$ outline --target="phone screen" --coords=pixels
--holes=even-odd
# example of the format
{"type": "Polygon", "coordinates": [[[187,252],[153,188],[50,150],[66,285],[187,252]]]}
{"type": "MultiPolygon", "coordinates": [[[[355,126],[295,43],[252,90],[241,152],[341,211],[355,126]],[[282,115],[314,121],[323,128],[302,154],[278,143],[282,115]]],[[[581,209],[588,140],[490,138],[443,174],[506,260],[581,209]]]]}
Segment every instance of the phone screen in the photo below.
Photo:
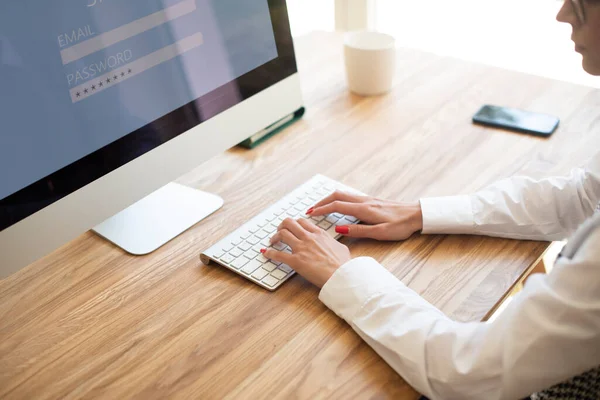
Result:
{"type": "Polygon", "coordinates": [[[537,135],[548,136],[552,134],[556,129],[559,123],[559,118],[549,115],[537,113],[511,108],[488,105],[484,105],[473,117],[473,122],[496,127],[505,128],[521,132],[529,133],[537,135]]]}

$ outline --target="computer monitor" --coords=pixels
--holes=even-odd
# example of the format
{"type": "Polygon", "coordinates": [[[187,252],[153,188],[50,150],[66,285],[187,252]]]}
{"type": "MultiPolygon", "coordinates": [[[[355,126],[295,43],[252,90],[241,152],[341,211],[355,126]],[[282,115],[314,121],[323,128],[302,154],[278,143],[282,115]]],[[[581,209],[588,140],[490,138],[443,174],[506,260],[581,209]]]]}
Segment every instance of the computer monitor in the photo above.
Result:
{"type": "MultiPolygon", "coordinates": [[[[4,278],[107,219],[96,229],[102,235],[119,235],[144,222],[147,216],[175,215],[176,220],[186,220],[187,214],[170,208],[170,201],[187,203],[194,221],[220,207],[220,198],[202,193],[196,202],[190,189],[167,184],[211,157],[222,152],[302,107],[302,100],[285,0],[18,0],[0,4],[0,278],[4,278]]],[[[135,242],[131,252],[142,254],[151,248],[135,242]]],[[[184,230],[191,221],[178,221],[184,230]]]]}

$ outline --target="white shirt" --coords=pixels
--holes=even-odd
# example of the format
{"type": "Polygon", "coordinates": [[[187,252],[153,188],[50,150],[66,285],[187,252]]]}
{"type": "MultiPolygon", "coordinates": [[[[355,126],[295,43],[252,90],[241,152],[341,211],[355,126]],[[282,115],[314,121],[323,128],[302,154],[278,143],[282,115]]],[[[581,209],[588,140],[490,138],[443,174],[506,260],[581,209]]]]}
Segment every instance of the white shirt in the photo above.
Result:
{"type": "MultiPolygon", "coordinates": [[[[324,286],[318,298],[342,318],[393,368],[416,389],[432,399],[518,399],[547,388],[600,365],[600,229],[588,235],[572,258],[559,258],[550,275],[536,274],[529,279],[523,290],[492,323],[462,323],[453,321],[406,286],[372,258],[357,258],[343,265],[324,286]]],[[[534,180],[522,177],[503,180],[473,195],[422,199],[423,219],[423,233],[473,234],[535,240],[560,240],[572,235],[583,222],[592,216],[600,200],[600,154],[584,168],[574,170],[569,177],[534,180]]]]}

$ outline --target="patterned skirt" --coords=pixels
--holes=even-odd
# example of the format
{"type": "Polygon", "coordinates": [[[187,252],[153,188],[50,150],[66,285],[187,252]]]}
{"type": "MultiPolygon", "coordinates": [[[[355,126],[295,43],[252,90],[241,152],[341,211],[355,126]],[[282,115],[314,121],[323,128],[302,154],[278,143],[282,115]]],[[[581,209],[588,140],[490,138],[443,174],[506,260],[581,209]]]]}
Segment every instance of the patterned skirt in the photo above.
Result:
{"type": "Polygon", "coordinates": [[[600,366],[583,374],[575,377],[563,383],[554,386],[548,389],[530,396],[532,400],[600,400],[600,366]]]}

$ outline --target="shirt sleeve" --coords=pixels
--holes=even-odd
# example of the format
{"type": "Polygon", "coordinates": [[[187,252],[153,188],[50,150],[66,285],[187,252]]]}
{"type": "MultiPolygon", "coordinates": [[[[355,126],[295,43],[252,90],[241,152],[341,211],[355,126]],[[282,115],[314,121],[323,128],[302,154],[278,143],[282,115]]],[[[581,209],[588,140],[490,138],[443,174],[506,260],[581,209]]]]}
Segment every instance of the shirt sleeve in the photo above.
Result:
{"type": "Polygon", "coordinates": [[[532,240],[561,240],[573,233],[577,227],[592,215],[600,200],[600,153],[583,168],[573,170],[569,176],[536,180],[520,176],[500,181],[472,195],[431,198],[421,199],[423,218],[423,233],[472,234],[532,240]]]}
{"type": "Polygon", "coordinates": [[[528,280],[524,289],[495,321],[488,323],[462,323],[453,321],[406,286],[373,259],[369,258],[357,258],[343,265],[324,286],[320,293],[320,300],[342,318],[394,369],[416,389],[432,399],[512,399],[525,397],[600,365],[600,233],[590,237],[573,260],[560,259],[550,275],[535,275],[528,280]]]}

